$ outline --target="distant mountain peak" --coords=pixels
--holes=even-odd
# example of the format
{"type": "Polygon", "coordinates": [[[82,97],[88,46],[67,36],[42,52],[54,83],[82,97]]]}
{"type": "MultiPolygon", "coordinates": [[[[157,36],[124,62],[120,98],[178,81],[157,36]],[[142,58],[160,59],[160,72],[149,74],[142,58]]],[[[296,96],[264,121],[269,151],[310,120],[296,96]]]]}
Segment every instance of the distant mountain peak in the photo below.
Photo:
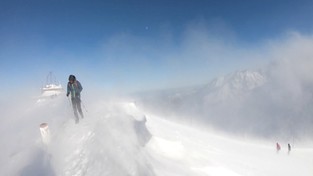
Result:
{"type": "Polygon", "coordinates": [[[245,95],[252,91],[254,89],[261,86],[266,82],[266,78],[264,77],[262,73],[257,71],[244,70],[242,71],[237,71],[224,76],[219,77],[215,79],[212,81],[201,90],[203,91],[198,92],[204,97],[205,101],[214,101],[212,102],[226,101],[233,98],[240,99],[245,95]]]}
{"type": "Polygon", "coordinates": [[[244,71],[237,71],[233,73],[229,74],[225,76],[222,76],[213,80],[208,86],[209,88],[218,89],[225,87],[228,87],[232,89],[251,90],[264,84],[266,80],[265,78],[260,72],[247,70],[242,70],[244,71]]]}

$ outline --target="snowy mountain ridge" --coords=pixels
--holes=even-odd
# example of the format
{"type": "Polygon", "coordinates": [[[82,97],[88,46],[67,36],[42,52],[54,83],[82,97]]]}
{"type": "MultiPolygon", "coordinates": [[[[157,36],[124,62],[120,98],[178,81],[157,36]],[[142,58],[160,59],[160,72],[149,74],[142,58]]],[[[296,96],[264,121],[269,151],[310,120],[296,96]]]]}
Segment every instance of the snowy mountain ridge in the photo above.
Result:
{"type": "Polygon", "coordinates": [[[237,99],[241,98],[250,92],[257,88],[261,86],[266,82],[266,78],[261,73],[261,72],[245,70],[243,71],[238,71],[215,79],[205,86],[198,92],[198,96],[203,96],[205,102],[212,101],[217,102],[222,101],[226,101],[230,98],[237,98],[237,99]]]}
{"type": "Polygon", "coordinates": [[[238,71],[215,79],[210,83],[206,86],[210,89],[214,88],[215,89],[220,89],[224,87],[228,87],[234,89],[252,90],[253,89],[262,85],[265,83],[266,79],[261,73],[261,72],[245,70],[243,71],[238,71]]]}
{"type": "MultiPolygon", "coordinates": [[[[204,102],[211,101],[215,102],[226,101],[232,98],[240,98],[248,94],[259,87],[265,84],[267,80],[265,76],[259,71],[242,70],[244,71],[237,71],[214,79],[207,84],[202,86],[193,87],[185,89],[179,89],[168,92],[164,94],[168,98],[172,101],[176,102],[183,99],[189,99],[187,100],[194,99],[203,100],[204,102]]],[[[162,96],[162,94],[158,94],[158,96],[162,96]]]]}

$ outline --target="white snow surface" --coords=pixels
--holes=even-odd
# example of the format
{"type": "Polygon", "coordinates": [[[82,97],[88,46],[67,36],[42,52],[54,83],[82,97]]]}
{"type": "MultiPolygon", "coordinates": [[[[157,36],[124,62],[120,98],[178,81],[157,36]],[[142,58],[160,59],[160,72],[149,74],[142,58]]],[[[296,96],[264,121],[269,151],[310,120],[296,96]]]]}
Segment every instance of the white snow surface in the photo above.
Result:
{"type": "Polygon", "coordinates": [[[232,176],[275,176],[279,175],[290,176],[298,175],[313,176],[313,147],[308,145],[293,144],[291,154],[287,153],[287,144],[281,143],[283,149],[277,154],[275,146],[276,141],[263,141],[236,137],[209,130],[203,130],[165,120],[164,118],[142,110],[134,102],[120,101],[99,101],[92,103],[85,103],[88,109],[85,113],[85,118],[81,120],[79,124],[75,124],[69,103],[62,95],[57,98],[31,105],[25,110],[5,114],[1,121],[1,143],[0,147],[2,154],[0,161],[0,175],[23,176],[45,175],[52,176],[93,176],[97,175],[108,176],[232,176]],[[39,125],[44,122],[48,123],[51,135],[51,141],[47,146],[42,143],[39,129],[39,125]]]}

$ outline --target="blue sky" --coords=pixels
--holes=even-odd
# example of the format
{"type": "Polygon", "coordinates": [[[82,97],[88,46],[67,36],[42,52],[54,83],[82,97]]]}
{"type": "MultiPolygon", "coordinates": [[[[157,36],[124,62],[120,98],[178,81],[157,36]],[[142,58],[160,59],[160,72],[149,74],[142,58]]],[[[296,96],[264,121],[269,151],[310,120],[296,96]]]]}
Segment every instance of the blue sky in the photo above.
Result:
{"type": "Polygon", "coordinates": [[[0,0],[0,80],[2,84],[2,94],[8,94],[12,91],[18,90],[22,92],[20,88],[26,86],[31,89],[36,90],[45,82],[45,78],[49,71],[53,71],[61,83],[65,85],[69,74],[75,74],[87,90],[120,91],[129,91],[162,88],[205,83],[215,76],[239,69],[252,67],[267,60],[256,54],[252,57],[247,56],[254,51],[258,52],[267,41],[281,38],[287,31],[296,31],[302,34],[311,35],[313,27],[313,0],[278,0],[274,1],[266,0],[253,1],[249,0],[223,0],[219,1],[207,0],[188,0],[129,1],[123,0],[101,1],[40,0],[14,1],[0,0]]]}

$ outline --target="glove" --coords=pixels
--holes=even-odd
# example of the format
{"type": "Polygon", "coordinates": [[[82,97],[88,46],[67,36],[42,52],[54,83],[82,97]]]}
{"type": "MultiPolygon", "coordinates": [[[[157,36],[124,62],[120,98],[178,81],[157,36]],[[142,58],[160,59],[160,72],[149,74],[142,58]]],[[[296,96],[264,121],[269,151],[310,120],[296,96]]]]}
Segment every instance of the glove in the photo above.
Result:
{"type": "Polygon", "coordinates": [[[66,95],[68,98],[69,94],[69,93],[67,93],[66,95]]]}

